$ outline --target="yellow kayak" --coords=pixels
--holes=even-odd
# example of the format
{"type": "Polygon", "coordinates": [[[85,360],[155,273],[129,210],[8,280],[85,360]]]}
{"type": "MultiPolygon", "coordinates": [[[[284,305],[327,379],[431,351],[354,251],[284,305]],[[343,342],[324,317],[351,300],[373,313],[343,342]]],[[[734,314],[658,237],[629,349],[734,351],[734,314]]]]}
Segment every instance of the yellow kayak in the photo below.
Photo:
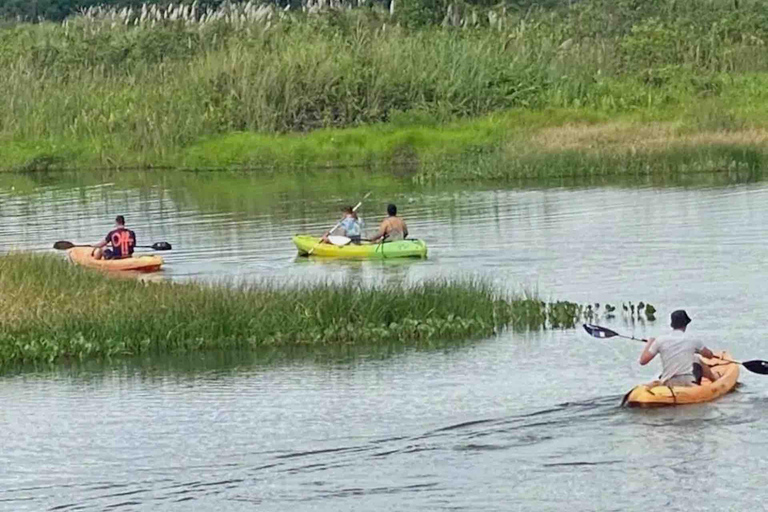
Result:
{"type": "MultiPolygon", "coordinates": [[[[688,387],[664,386],[654,383],[636,386],[625,396],[624,403],[630,407],[649,407],[668,406],[706,402],[714,400],[730,392],[736,385],[739,375],[739,364],[728,363],[716,358],[712,359],[702,358],[703,362],[709,365],[718,378],[714,383],[704,377],[701,384],[688,387]]],[[[725,359],[733,359],[727,352],[722,352],[721,357],[725,359]]]]}
{"type": "Polygon", "coordinates": [[[92,257],[91,253],[93,249],[89,247],[74,247],[67,251],[69,259],[75,263],[87,267],[105,270],[122,271],[130,271],[151,272],[159,270],[164,262],[162,257],[155,255],[144,255],[136,257],[108,260],[97,260],[92,257]]]}
{"type": "Polygon", "coordinates": [[[413,239],[380,243],[373,243],[365,241],[359,244],[351,244],[340,246],[327,243],[319,243],[321,239],[310,235],[295,235],[293,241],[302,257],[309,255],[316,256],[343,259],[379,259],[402,258],[427,258],[427,246],[423,241],[413,239]]]}

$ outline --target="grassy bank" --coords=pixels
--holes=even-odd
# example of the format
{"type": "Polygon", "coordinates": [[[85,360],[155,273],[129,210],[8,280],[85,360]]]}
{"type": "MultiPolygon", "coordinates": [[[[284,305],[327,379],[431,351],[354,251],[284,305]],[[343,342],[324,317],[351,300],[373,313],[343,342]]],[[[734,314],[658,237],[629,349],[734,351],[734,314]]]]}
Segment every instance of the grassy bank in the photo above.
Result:
{"type": "Polygon", "coordinates": [[[404,20],[368,8],[306,15],[244,5],[215,16],[190,13],[141,17],[139,11],[95,12],[57,24],[13,25],[0,30],[0,90],[7,92],[0,106],[0,165],[5,169],[41,169],[61,167],[169,167],[214,168],[240,166],[276,167],[398,164],[420,180],[492,178],[499,179],[541,174],[560,175],[568,162],[585,158],[638,169],[666,161],[665,171],[713,170],[746,165],[739,151],[762,155],[765,150],[768,78],[768,13],[761,2],[655,0],[644,2],[585,0],[568,6],[513,11],[460,9],[441,26],[412,27],[404,20]],[[480,162],[473,172],[436,171],[444,163],[480,162]],[[708,144],[722,149],[701,152],[708,144]]]}
{"type": "Polygon", "coordinates": [[[433,342],[490,336],[502,328],[532,329],[572,326],[586,311],[576,304],[564,302],[546,304],[530,297],[505,297],[483,283],[468,281],[435,281],[409,287],[384,286],[371,289],[350,285],[310,285],[290,287],[266,284],[232,287],[195,284],[145,283],[129,279],[117,279],[75,267],[53,255],[10,254],[0,257],[0,367],[20,363],[228,349],[256,349],[268,346],[410,343],[416,346],[433,342]]]}

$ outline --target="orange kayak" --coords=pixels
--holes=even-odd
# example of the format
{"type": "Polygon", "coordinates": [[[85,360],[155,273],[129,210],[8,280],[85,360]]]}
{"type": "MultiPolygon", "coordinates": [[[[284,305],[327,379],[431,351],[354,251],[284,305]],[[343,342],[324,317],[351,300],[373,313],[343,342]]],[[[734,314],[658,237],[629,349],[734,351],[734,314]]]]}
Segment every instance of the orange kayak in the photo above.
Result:
{"type": "Polygon", "coordinates": [[[71,261],[82,266],[104,270],[117,271],[129,271],[152,272],[159,270],[164,262],[162,257],[155,255],[142,255],[142,256],[110,260],[97,260],[91,256],[92,248],[88,247],[75,247],[67,251],[68,256],[71,261]]]}
{"type": "MultiPolygon", "coordinates": [[[[663,386],[656,383],[636,386],[625,396],[624,403],[630,407],[655,407],[699,403],[711,401],[721,397],[733,390],[737,383],[739,375],[739,365],[731,363],[726,363],[722,360],[717,358],[710,359],[702,358],[703,362],[709,365],[718,378],[714,383],[706,379],[702,379],[701,385],[695,385],[687,387],[670,386],[663,386]]],[[[731,355],[723,351],[719,356],[725,359],[732,359],[731,355]]]]}

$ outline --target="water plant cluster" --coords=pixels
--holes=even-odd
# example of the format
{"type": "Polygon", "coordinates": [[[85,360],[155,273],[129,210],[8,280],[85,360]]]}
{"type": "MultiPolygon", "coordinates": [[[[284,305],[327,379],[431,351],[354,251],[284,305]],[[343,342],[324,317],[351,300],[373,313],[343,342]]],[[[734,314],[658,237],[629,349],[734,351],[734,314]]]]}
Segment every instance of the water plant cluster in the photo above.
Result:
{"type": "Polygon", "coordinates": [[[609,320],[615,319],[618,314],[623,319],[631,322],[648,320],[653,322],[656,318],[656,309],[652,304],[641,301],[636,304],[630,302],[621,304],[621,308],[608,304],[604,304],[601,310],[601,303],[596,303],[593,305],[589,304],[583,309],[583,314],[586,319],[591,322],[595,322],[602,319],[609,320]]]}
{"type": "Polygon", "coordinates": [[[404,343],[428,347],[430,343],[486,337],[505,329],[570,328],[582,319],[584,307],[568,302],[547,303],[530,296],[509,296],[480,281],[430,281],[419,284],[366,287],[350,284],[310,284],[287,286],[269,282],[236,286],[193,283],[151,282],[117,278],[73,266],[57,255],[38,255],[17,253],[0,256],[0,367],[25,362],[47,362],[226,349],[257,349],[261,347],[404,343]]]}
{"type": "MultiPolygon", "coordinates": [[[[373,165],[381,161],[412,166],[422,180],[491,178],[504,179],[540,174],[545,169],[570,169],[566,162],[608,162],[598,172],[625,166],[628,172],[645,172],[661,159],[672,173],[744,168],[762,161],[766,139],[768,14],[759,0],[702,2],[583,0],[521,10],[452,4],[439,14],[440,23],[416,23],[377,6],[288,10],[252,3],[205,9],[186,5],[94,8],[60,23],[10,24],[0,30],[0,89],[9,100],[0,103],[0,150],[3,168],[36,169],[78,165],[104,167],[152,166],[213,167],[295,165],[373,165]],[[477,170],[467,170],[477,160],[477,170]]],[[[571,172],[588,173],[592,165],[583,164],[571,172]]]]}

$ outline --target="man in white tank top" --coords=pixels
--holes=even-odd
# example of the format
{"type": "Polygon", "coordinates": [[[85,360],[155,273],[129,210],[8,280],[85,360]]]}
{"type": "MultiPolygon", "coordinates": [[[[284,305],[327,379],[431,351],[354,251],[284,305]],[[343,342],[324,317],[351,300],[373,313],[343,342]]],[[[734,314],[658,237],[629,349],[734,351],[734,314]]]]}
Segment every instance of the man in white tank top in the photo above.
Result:
{"type": "Polygon", "coordinates": [[[648,364],[657,354],[661,355],[663,370],[659,379],[664,386],[689,386],[700,383],[700,378],[694,377],[694,365],[698,365],[701,370],[701,376],[705,377],[714,382],[718,378],[706,364],[701,363],[696,353],[710,359],[715,355],[698,340],[688,338],[685,333],[687,325],[692,321],[684,310],[676,310],[671,315],[671,321],[672,333],[649,339],[639,361],[642,366],[648,364]]]}

